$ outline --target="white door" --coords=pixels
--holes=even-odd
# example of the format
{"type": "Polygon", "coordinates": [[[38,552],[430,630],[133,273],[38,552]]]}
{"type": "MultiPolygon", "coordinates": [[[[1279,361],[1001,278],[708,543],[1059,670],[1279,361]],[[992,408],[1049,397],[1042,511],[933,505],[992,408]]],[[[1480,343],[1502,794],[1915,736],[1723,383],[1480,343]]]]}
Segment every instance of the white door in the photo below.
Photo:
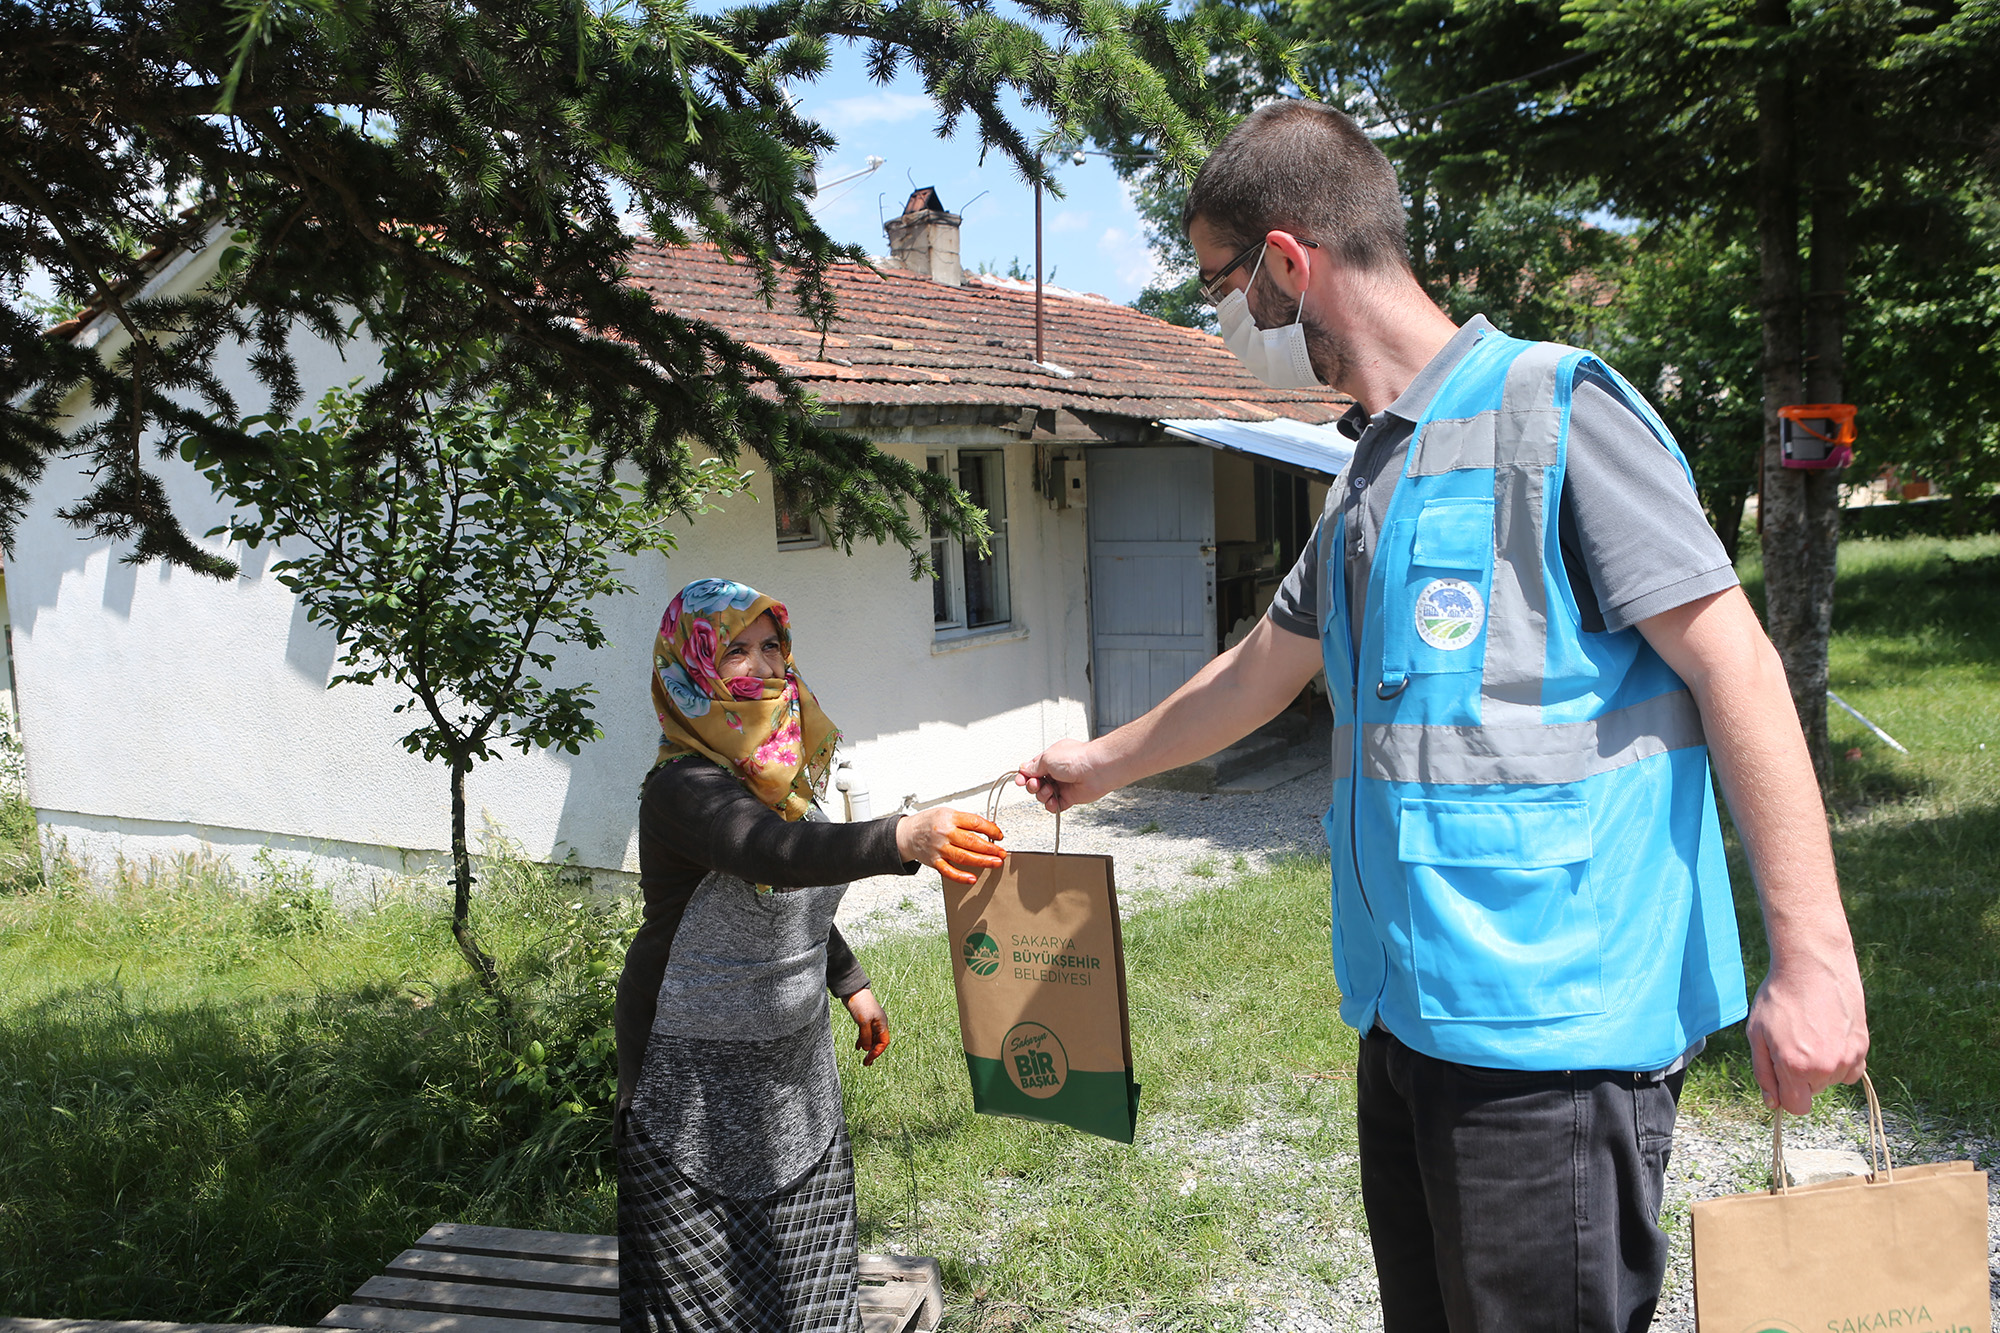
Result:
{"type": "Polygon", "coordinates": [[[1196,673],[1216,652],[1213,467],[1210,449],[1198,446],[1098,449],[1087,450],[1095,729],[1100,735],[1142,715],[1196,673]]]}

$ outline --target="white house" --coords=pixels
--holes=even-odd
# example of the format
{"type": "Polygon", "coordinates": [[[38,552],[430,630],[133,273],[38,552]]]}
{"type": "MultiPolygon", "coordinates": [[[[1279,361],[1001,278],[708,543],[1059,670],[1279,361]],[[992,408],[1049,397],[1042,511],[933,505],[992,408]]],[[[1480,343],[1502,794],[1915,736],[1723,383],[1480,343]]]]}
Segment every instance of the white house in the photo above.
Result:
{"type": "MultiPolygon", "coordinates": [[[[514,755],[479,767],[469,788],[474,810],[536,858],[573,854],[600,872],[636,871],[636,792],[658,741],[648,693],[649,652],[663,604],[690,578],[722,574],[774,594],[792,609],[798,665],[846,736],[843,756],[875,812],[963,797],[1055,739],[1106,730],[1144,711],[1215,653],[1232,626],[1261,611],[1306,534],[1345,446],[1325,425],[1345,406],[1324,394],[1271,391],[1243,373],[1218,340],[1090,295],[1049,288],[1043,306],[1043,360],[1035,360],[1037,305],[1033,284],[960,273],[956,219],[922,190],[890,228],[895,267],[839,269],[840,325],[823,341],[794,310],[765,307],[746,272],[707,247],[640,246],[630,279],[660,301],[770,353],[882,448],[953,476],[987,508],[995,537],[989,559],[935,538],[938,579],[913,583],[904,550],[863,546],[843,555],[777,504],[767,476],[683,530],[672,558],[644,557],[630,572],[640,591],[600,608],[613,646],[560,660],[566,678],[594,681],[604,738],[579,754],[514,755]]],[[[54,512],[85,489],[77,470],[53,463],[8,555],[4,585],[30,797],[45,835],[98,865],[200,851],[245,858],[263,846],[359,869],[412,869],[448,847],[448,777],[395,744],[407,725],[391,688],[327,687],[339,650],[268,573],[269,551],[241,552],[242,576],[225,584],[162,565],[121,564],[114,543],[82,538],[54,512]]],[[[225,511],[193,472],[162,463],[177,511],[195,533],[217,525],[225,511]]],[[[164,258],[150,289],[190,291],[214,274],[218,247],[164,258]]],[[[299,349],[308,400],[366,370],[315,344],[299,349]]],[[[112,351],[124,334],[101,314],[55,331],[112,351]]],[[[245,403],[261,398],[240,357],[226,376],[245,403]]]]}

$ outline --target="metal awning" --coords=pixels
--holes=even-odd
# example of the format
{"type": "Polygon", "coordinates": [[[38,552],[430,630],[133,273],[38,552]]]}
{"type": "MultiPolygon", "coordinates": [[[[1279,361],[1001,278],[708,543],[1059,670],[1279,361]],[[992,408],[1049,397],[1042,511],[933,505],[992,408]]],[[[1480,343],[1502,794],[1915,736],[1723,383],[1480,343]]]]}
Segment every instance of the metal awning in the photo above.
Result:
{"type": "Polygon", "coordinates": [[[1330,483],[1352,458],[1354,445],[1332,425],[1317,426],[1282,418],[1256,422],[1215,419],[1160,420],[1159,424],[1170,435],[1228,451],[1250,455],[1272,465],[1330,483]]]}

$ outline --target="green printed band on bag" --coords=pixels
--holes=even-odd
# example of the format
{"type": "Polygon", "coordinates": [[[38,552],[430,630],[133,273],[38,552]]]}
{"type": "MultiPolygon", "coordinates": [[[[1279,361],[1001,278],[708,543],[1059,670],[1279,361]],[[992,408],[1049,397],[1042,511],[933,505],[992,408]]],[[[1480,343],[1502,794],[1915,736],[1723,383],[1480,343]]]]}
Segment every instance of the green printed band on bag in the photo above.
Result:
{"type": "Polygon", "coordinates": [[[1057,1086],[1036,1085],[1034,1079],[1051,1077],[1031,1051],[1022,1053],[1031,1057],[1024,1089],[1018,1056],[1013,1062],[966,1055],[975,1111],[1064,1125],[1127,1145],[1133,1143],[1140,1089],[1127,1071],[1065,1070],[1057,1086]]]}

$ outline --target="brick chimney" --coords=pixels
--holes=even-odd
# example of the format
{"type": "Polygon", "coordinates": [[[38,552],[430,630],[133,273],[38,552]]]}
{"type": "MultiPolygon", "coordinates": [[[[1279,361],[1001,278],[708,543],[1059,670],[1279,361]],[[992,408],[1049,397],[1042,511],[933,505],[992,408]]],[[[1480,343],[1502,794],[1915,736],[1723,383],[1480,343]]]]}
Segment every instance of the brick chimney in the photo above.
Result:
{"type": "Polygon", "coordinates": [[[923,187],[912,193],[902,215],[885,223],[890,246],[892,264],[945,285],[957,287],[962,285],[963,277],[959,246],[960,216],[945,210],[933,187],[923,187]]]}

